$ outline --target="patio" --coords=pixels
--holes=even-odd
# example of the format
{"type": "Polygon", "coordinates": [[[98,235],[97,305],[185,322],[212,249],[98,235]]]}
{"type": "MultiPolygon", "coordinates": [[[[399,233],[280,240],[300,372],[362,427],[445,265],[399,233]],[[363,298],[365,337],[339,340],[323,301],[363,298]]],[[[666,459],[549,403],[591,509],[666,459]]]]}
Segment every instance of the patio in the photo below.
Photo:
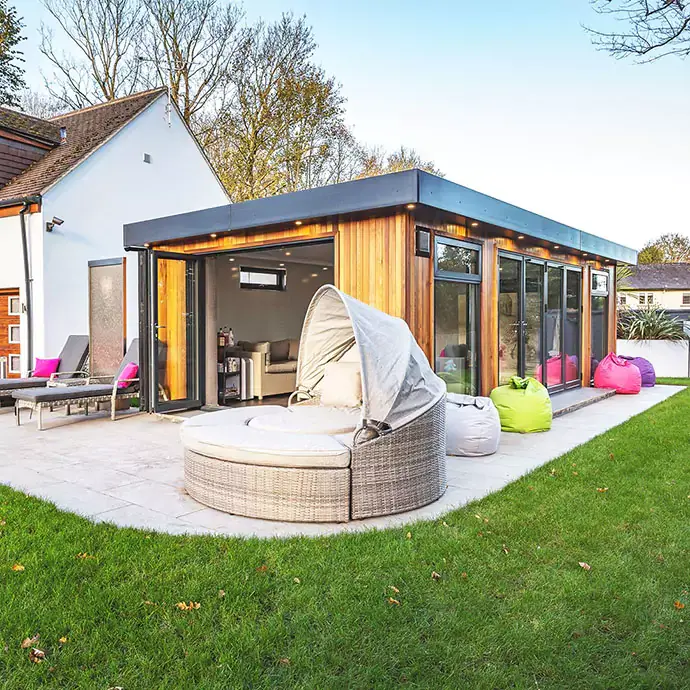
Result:
{"type": "Polygon", "coordinates": [[[298,535],[322,535],[390,527],[419,520],[432,519],[500,489],[521,476],[681,391],[683,387],[659,385],[636,396],[614,396],[554,419],[552,432],[530,435],[502,434],[500,451],[496,455],[476,459],[452,457],[448,459],[448,489],[440,501],[408,513],[341,524],[302,524],[265,521],[238,517],[205,507],[186,495],[184,488],[182,452],[176,422],[148,415],[126,414],[111,423],[104,412],[85,418],[79,415],[66,417],[60,412],[47,416],[47,432],[37,433],[34,423],[16,427],[11,409],[0,412],[0,431],[3,441],[0,451],[0,482],[31,495],[50,501],[60,508],[102,522],[176,534],[213,534],[229,536],[286,537],[298,535]]]}

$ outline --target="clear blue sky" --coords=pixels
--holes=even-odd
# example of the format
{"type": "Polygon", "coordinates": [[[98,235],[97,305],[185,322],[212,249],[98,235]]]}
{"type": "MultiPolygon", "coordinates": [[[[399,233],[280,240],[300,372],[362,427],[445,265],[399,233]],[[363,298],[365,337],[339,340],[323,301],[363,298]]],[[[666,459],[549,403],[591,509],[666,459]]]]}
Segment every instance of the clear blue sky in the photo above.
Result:
{"type": "MultiPolygon", "coordinates": [[[[669,230],[689,234],[688,203],[690,188],[690,61],[669,58],[646,66],[619,61],[594,49],[580,24],[602,24],[585,0],[424,0],[257,0],[244,3],[248,18],[276,19],[284,11],[307,15],[319,44],[317,61],[341,82],[348,101],[348,119],[360,140],[392,149],[402,144],[416,148],[425,158],[432,159],[449,179],[587,231],[638,248],[653,237],[669,230]]],[[[25,49],[28,77],[34,89],[42,86],[41,70],[47,69],[37,49],[39,22],[49,19],[39,0],[14,0],[27,23],[25,49]]]]}

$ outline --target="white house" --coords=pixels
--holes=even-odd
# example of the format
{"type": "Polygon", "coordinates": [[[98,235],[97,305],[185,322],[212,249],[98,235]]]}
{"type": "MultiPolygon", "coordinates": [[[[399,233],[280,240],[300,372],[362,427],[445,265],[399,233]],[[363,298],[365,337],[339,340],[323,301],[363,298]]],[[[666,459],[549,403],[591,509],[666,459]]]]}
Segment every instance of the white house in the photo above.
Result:
{"type": "MultiPolygon", "coordinates": [[[[45,120],[0,108],[0,365],[4,357],[8,375],[26,374],[35,357],[56,357],[69,334],[89,334],[89,263],[124,259],[123,224],[227,204],[227,194],[204,153],[174,105],[169,107],[166,89],[155,89],[45,120]]],[[[124,341],[129,342],[138,335],[138,268],[135,253],[126,259],[126,296],[120,321],[126,322],[124,341]]]]}
{"type": "Polygon", "coordinates": [[[668,263],[666,264],[640,264],[634,267],[632,274],[619,289],[619,305],[634,309],[651,305],[661,309],[690,314],[690,263],[668,263]]]}

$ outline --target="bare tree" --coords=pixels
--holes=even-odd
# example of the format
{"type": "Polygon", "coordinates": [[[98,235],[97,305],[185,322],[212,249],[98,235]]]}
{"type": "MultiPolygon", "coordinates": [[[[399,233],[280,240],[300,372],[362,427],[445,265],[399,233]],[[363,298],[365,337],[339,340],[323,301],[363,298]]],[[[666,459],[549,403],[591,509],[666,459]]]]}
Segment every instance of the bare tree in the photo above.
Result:
{"type": "Polygon", "coordinates": [[[436,167],[433,161],[425,160],[413,149],[403,146],[391,153],[387,154],[379,147],[370,149],[366,152],[360,173],[357,177],[365,177],[413,169],[417,168],[439,176],[443,176],[442,172],[436,167]]]}
{"type": "Polygon", "coordinates": [[[242,43],[245,33],[240,27],[242,13],[237,6],[216,0],[143,0],[148,16],[148,28],[142,48],[145,52],[145,61],[151,65],[154,75],[154,84],[170,84],[173,98],[177,103],[184,118],[190,124],[206,110],[219,111],[223,107],[228,88],[228,79],[233,63],[242,43]]]}
{"type": "Polygon", "coordinates": [[[593,42],[599,49],[607,51],[617,58],[633,57],[642,62],[650,62],[668,55],[676,55],[682,57],[690,56],[690,4],[685,0],[589,0],[597,13],[621,23],[621,31],[601,31],[586,27],[592,38],[593,42]]]}
{"type": "Polygon", "coordinates": [[[79,57],[75,58],[66,54],[58,54],[54,46],[52,30],[43,23],[41,27],[41,51],[54,67],[55,72],[52,78],[44,80],[49,93],[69,108],[79,108],[133,93],[140,87],[140,61],[136,59],[135,51],[142,39],[144,8],[138,0],[43,0],[44,5],[77,50],[79,57]]]}
{"type": "Polygon", "coordinates": [[[27,89],[20,94],[19,109],[23,112],[42,119],[48,119],[65,112],[66,108],[61,102],[51,96],[34,91],[30,89],[27,89]]]}

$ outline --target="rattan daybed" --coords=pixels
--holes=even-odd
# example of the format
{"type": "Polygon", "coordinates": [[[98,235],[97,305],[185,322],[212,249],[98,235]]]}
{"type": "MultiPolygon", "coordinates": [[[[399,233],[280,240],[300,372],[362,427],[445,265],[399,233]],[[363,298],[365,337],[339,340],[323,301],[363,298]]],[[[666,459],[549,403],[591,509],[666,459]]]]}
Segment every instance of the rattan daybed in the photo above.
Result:
{"type": "Polygon", "coordinates": [[[297,373],[297,389],[288,408],[261,406],[226,410],[193,417],[182,424],[181,436],[185,451],[185,485],[190,495],[206,505],[238,515],[276,520],[315,522],[344,521],[408,511],[435,501],[445,492],[445,385],[433,372],[405,322],[359,302],[331,286],[323,286],[313,297],[302,332],[297,373]]]}

